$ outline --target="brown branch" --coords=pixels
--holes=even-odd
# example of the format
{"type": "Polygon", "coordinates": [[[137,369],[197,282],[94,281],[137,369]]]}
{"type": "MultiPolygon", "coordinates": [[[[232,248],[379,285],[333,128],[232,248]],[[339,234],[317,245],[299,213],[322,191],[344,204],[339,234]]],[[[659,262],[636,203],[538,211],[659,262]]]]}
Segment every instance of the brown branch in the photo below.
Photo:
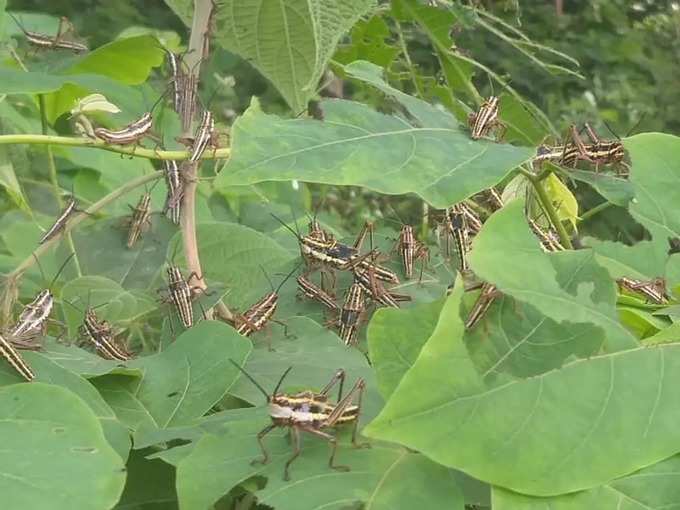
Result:
{"type": "MultiPolygon", "coordinates": [[[[184,251],[188,271],[202,277],[195,284],[203,290],[207,289],[203,276],[198,249],[195,212],[196,194],[198,179],[198,164],[187,161],[182,164],[181,171],[184,183],[184,191],[182,201],[181,227],[184,251]]],[[[186,55],[186,63],[190,75],[186,85],[194,88],[186,97],[196,98],[199,80],[201,63],[207,56],[205,52],[209,46],[208,42],[212,12],[215,5],[212,0],[195,0],[193,17],[188,51],[186,55]]],[[[192,137],[191,126],[195,113],[194,108],[185,108],[182,114],[182,124],[185,128],[182,136],[187,139],[192,137]]],[[[227,319],[233,319],[233,314],[220,300],[216,306],[221,316],[227,319]]]]}

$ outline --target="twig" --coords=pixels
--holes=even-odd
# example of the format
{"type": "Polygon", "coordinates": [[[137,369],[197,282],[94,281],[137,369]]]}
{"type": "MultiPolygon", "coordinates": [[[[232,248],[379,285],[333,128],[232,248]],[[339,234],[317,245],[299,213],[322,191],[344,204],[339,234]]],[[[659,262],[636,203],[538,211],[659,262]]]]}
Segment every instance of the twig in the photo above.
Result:
{"type": "Polygon", "coordinates": [[[586,221],[602,211],[607,209],[615,204],[611,202],[604,202],[597,205],[582,214],[578,219],[579,223],[586,221]]]}
{"type": "Polygon", "coordinates": [[[566,248],[571,250],[573,247],[571,240],[554,207],[544,188],[542,181],[537,178],[532,172],[521,167],[520,170],[524,176],[528,179],[535,191],[537,198],[559,236],[561,244],[566,248]]]}
{"type": "MultiPolygon", "coordinates": [[[[201,277],[195,284],[204,290],[208,287],[204,280],[199,256],[196,232],[195,200],[198,178],[198,163],[185,162],[182,166],[182,173],[184,184],[182,203],[181,227],[184,251],[188,271],[201,277]]],[[[206,57],[203,52],[210,46],[205,42],[209,35],[209,27],[213,9],[215,5],[212,0],[195,0],[189,47],[186,54],[187,66],[193,78],[186,81],[195,88],[186,97],[197,97],[196,91],[199,81],[201,63],[206,57]]],[[[188,139],[192,134],[190,130],[193,119],[185,116],[193,117],[195,108],[188,108],[183,114],[182,125],[188,127],[182,135],[188,139]]],[[[219,314],[228,320],[233,319],[233,314],[221,300],[216,304],[219,314]]],[[[227,156],[229,152],[227,148],[227,156]]]]}
{"type": "MultiPolygon", "coordinates": [[[[72,137],[32,134],[11,134],[7,135],[0,135],[0,145],[9,144],[54,145],[95,148],[134,157],[156,160],[187,160],[192,154],[188,151],[175,150],[171,151],[150,149],[142,147],[110,145],[103,141],[80,137],[72,137]]],[[[225,159],[229,157],[231,152],[231,148],[223,148],[207,151],[202,155],[202,159],[225,159]]]]}
{"type": "Polygon", "coordinates": [[[425,97],[418,83],[417,78],[418,74],[412,61],[409,54],[407,45],[403,35],[402,27],[398,20],[395,17],[394,22],[398,38],[404,58],[406,62],[410,77],[419,98],[424,99],[425,97]]]}
{"type": "MultiPolygon", "coordinates": [[[[152,173],[144,175],[120,187],[93,204],[84,211],[73,216],[66,224],[63,231],[64,234],[68,233],[80,223],[109,204],[131,191],[149,182],[159,178],[163,175],[163,171],[157,171],[152,173]]],[[[29,256],[10,273],[7,276],[8,280],[16,281],[29,268],[35,263],[35,258],[40,256],[58,243],[60,236],[56,236],[41,245],[29,256]]]]}

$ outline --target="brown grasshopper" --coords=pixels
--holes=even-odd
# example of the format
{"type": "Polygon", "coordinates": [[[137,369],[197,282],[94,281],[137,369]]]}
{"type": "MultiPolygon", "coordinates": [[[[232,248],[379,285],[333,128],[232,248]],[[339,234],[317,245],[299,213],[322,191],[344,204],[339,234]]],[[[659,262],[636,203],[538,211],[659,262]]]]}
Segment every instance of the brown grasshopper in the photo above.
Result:
{"type": "Polygon", "coordinates": [[[78,53],[90,51],[88,46],[80,42],[67,40],[63,38],[66,35],[74,32],[74,27],[66,17],[60,17],[59,24],[56,36],[51,36],[32,31],[27,31],[14,15],[7,12],[24,34],[28,42],[37,48],[46,49],[61,49],[70,50],[78,53]]]}
{"type": "Polygon", "coordinates": [[[182,274],[181,270],[175,265],[168,264],[166,269],[167,281],[167,287],[169,294],[169,300],[173,303],[181,322],[185,328],[193,327],[194,321],[192,300],[197,293],[204,292],[202,288],[189,285],[192,279],[202,280],[194,271],[185,279],[182,274]]]}
{"type": "Polygon", "coordinates": [[[420,277],[421,280],[425,261],[429,259],[429,251],[426,245],[416,239],[411,225],[403,224],[400,230],[399,238],[395,247],[400,253],[405,275],[407,279],[411,279],[413,275],[413,268],[415,260],[421,260],[420,277]]]}
{"type": "Polygon", "coordinates": [[[356,448],[367,447],[369,444],[360,444],[357,440],[358,425],[365,382],[362,378],[358,379],[350,391],[343,398],[342,394],[345,378],[345,371],[341,369],[337,371],[327,385],[319,393],[309,390],[291,394],[278,392],[285,378],[292,368],[288,368],[281,377],[271,395],[249,374],[238,364],[230,360],[265,396],[268,404],[269,413],[272,423],[258,433],[257,438],[264,457],[255,460],[251,463],[268,463],[271,459],[263,441],[264,437],[276,428],[289,428],[293,442],[293,453],[284,466],[284,480],[290,480],[289,466],[300,454],[300,432],[306,432],[331,442],[331,454],[329,460],[329,467],[341,471],[349,471],[350,467],[334,464],[337,450],[337,437],[326,430],[339,425],[349,424],[353,426],[351,444],[356,448]],[[333,387],[339,383],[337,403],[330,402],[328,396],[333,387]],[[356,395],[358,404],[351,405],[356,395]]]}
{"type": "Polygon", "coordinates": [[[93,307],[89,306],[89,295],[88,297],[88,305],[84,312],[69,301],[64,301],[83,314],[83,320],[78,330],[81,336],[85,338],[94,347],[96,351],[101,357],[109,360],[128,361],[132,356],[126,349],[118,346],[115,341],[115,334],[110,324],[105,320],[100,320],[95,313],[95,309],[106,304],[106,303],[93,307]]]}
{"type": "Polygon", "coordinates": [[[448,251],[448,241],[449,237],[453,240],[459,256],[459,268],[462,273],[468,272],[469,268],[467,257],[470,248],[469,233],[469,229],[467,217],[465,210],[459,203],[446,210],[446,214],[444,224],[447,236],[447,253],[448,251]]]}
{"type": "MultiPolygon", "coordinates": [[[[25,336],[42,332],[45,328],[54,303],[54,297],[51,291],[51,287],[56,281],[63,270],[76,253],[72,253],[64,262],[57,272],[47,288],[39,292],[32,302],[24,306],[17,322],[9,331],[9,336],[13,339],[17,339],[25,336]]],[[[36,258],[42,274],[42,269],[36,256],[36,258]]]]}
{"type": "Polygon", "coordinates": [[[649,301],[655,304],[666,304],[669,300],[669,296],[666,289],[666,283],[664,278],[658,277],[648,281],[640,280],[626,277],[622,277],[616,280],[619,287],[633,293],[637,293],[641,294],[649,301]]]}
{"type": "Polygon", "coordinates": [[[333,321],[340,328],[339,335],[346,345],[354,345],[356,342],[361,318],[366,309],[365,294],[363,286],[357,283],[353,283],[347,291],[342,308],[340,317],[333,321]]]}
{"type": "Polygon", "coordinates": [[[501,295],[500,291],[492,284],[485,282],[481,284],[481,292],[468,315],[468,316],[465,322],[465,328],[469,330],[475,327],[480,321],[486,313],[495,299],[501,295]]]}
{"type": "Polygon", "coordinates": [[[129,228],[126,245],[128,249],[132,248],[140,238],[143,231],[151,227],[151,223],[150,219],[151,213],[150,209],[151,205],[151,196],[150,192],[145,192],[140,198],[136,207],[128,206],[132,209],[132,214],[128,221],[129,228]]]}
{"type": "Polygon", "coordinates": [[[255,303],[242,314],[235,315],[231,323],[238,333],[245,336],[249,336],[252,334],[263,330],[269,322],[274,322],[280,324],[284,327],[284,335],[287,335],[287,326],[283,323],[273,318],[275,312],[278,304],[279,292],[281,288],[292,275],[299,269],[299,264],[285,277],[275,290],[271,284],[272,290],[255,303]]]}
{"type": "Polygon", "coordinates": [[[55,237],[63,231],[69,219],[77,210],[77,201],[74,196],[71,196],[67,203],[53,224],[45,233],[41,238],[38,243],[40,245],[55,237]]]}
{"type": "Polygon", "coordinates": [[[12,343],[0,335],[0,356],[6,360],[26,381],[31,382],[35,377],[35,375],[31,368],[19,353],[17,349],[12,344],[12,343]]]}
{"type": "Polygon", "coordinates": [[[181,199],[184,193],[184,188],[177,161],[167,160],[164,161],[165,173],[165,177],[167,188],[167,193],[164,211],[175,225],[180,224],[181,214],[181,199]]]}
{"type": "Polygon", "coordinates": [[[300,274],[297,278],[298,287],[303,295],[308,298],[318,301],[329,309],[335,311],[339,310],[340,308],[331,295],[326,292],[320,287],[316,285],[304,276],[300,274]]]}
{"type": "Polygon", "coordinates": [[[498,118],[499,110],[499,99],[495,96],[491,96],[483,102],[478,112],[470,113],[468,119],[468,124],[471,131],[471,139],[476,140],[485,137],[494,129],[501,130],[500,134],[497,134],[497,138],[502,138],[507,128],[503,122],[498,118]]]}

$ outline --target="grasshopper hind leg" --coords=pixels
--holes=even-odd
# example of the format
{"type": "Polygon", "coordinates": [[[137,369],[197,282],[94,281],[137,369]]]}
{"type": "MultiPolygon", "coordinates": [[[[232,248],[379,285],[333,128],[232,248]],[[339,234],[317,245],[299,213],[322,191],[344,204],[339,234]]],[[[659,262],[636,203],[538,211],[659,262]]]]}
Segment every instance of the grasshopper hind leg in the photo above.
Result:
{"type": "Polygon", "coordinates": [[[301,451],[300,446],[300,435],[299,430],[295,427],[291,427],[291,437],[293,445],[293,453],[286,463],[284,469],[284,474],[283,478],[285,482],[290,480],[289,468],[293,461],[299,456],[301,451]]]}
{"type": "Polygon", "coordinates": [[[266,435],[277,427],[275,424],[270,424],[262,430],[257,434],[257,439],[261,450],[263,454],[263,457],[254,459],[251,461],[251,465],[262,464],[266,464],[270,461],[270,457],[268,452],[264,444],[263,439],[265,435],[266,435]]]}

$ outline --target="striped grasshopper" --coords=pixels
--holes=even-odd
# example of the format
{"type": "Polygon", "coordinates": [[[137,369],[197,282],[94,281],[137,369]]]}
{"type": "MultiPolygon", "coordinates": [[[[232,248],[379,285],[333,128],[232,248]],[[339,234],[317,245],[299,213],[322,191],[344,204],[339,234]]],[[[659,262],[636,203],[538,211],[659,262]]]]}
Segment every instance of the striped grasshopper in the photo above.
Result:
{"type": "Polygon", "coordinates": [[[666,283],[664,278],[658,277],[648,281],[639,280],[627,277],[622,277],[616,280],[618,285],[621,289],[634,293],[643,295],[649,302],[660,305],[669,303],[669,296],[666,287],[666,283]]]}
{"type": "Polygon", "coordinates": [[[164,301],[169,301],[173,304],[181,322],[185,328],[193,327],[194,321],[192,299],[199,293],[204,291],[201,287],[189,285],[192,279],[200,280],[203,279],[193,272],[185,279],[179,267],[169,263],[166,268],[168,297],[164,301]]]}
{"type": "Polygon", "coordinates": [[[342,308],[340,317],[333,322],[340,327],[339,336],[347,346],[356,344],[359,327],[361,318],[366,309],[365,294],[363,286],[358,283],[353,283],[347,291],[342,308]]]}
{"type": "Polygon", "coordinates": [[[98,355],[105,359],[121,361],[127,361],[131,359],[132,355],[125,348],[118,346],[115,340],[115,334],[110,324],[105,320],[100,320],[95,313],[96,308],[106,305],[106,303],[93,307],[89,305],[89,295],[88,298],[88,304],[84,312],[69,301],[65,302],[83,314],[83,320],[78,330],[81,336],[87,340],[94,348],[98,355]]]}
{"type": "Polygon", "coordinates": [[[132,212],[131,216],[127,222],[127,226],[129,227],[126,246],[129,249],[133,248],[136,243],[140,238],[143,232],[148,229],[151,228],[152,224],[150,219],[151,215],[151,192],[148,191],[141,195],[136,207],[129,206],[132,212]]]}
{"type": "Polygon", "coordinates": [[[71,216],[78,211],[76,198],[72,195],[62,210],[53,224],[45,233],[41,238],[38,243],[40,245],[55,237],[62,232],[71,216]]]}
{"type": "Polygon", "coordinates": [[[329,468],[341,471],[349,471],[350,467],[334,464],[337,450],[337,437],[325,430],[347,424],[352,426],[352,445],[356,448],[368,447],[368,444],[362,444],[357,441],[358,423],[365,384],[363,379],[359,377],[349,392],[343,397],[343,389],[346,376],[345,371],[341,369],[337,371],[326,386],[319,393],[309,390],[291,394],[278,392],[282,384],[292,367],[288,368],[280,378],[271,395],[249,374],[238,364],[230,360],[265,396],[272,423],[260,431],[256,436],[263,455],[262,459],[253,459],[252,464],[260,463],[265,464],[272,460],[262,440],[265,436],[277,428],[289,428],[293,444],[293,455],[286,461],[283,477],[285,481],[290,480],[289,466],[300,454],[300,432],[306,432],[330,442],[331,446],[331,454],[329,460],[329,468]],[[339,383],[339,390],[336,404],[329,400],[328,393],[339,383]],[[357,405],[352,404],[356,395],[357,405]]]}
{"type": "Polygon", "coordinates": [[[167,160],[164,161],[165,173],[165,179],[167,187],[167,193],[164,211],[172,222],[176,225],[180,223],[181,215],[181,200],[184,193],[184,187],[177,161],[167,160]]]}
{"type": "Polygon", "coordinates": [[[61,49],[70,50],[78,53],[90,51],[88,46],[83,43],[64,39],[64,36],[75,31],[73,26],[66,17],[60,17],[59,24],[56,36],[51,36],[32,31],[27,31],[14,15],[7,12],[25,36],[27,41],[36,48],[45,49],[61,49]]]}
{"type": "Polygon", "coordinates": [[[497,133],[497,139],[502,138],[507,128],[505,124],[498,118],[499,110],[499,99],[495,96],[491,96],[483,102],[480,108],[477,112],[470,113],[468,119],[468,124],[471,131],[470,135],[473,140],[477,140],[482,138],[488,136],[492,129],[500,130],[500,134],[497,133]]]}
{"type": "Polygon", "coordinates": [[[13,346],[11,342],[7,340],[0,334],[0,356],[6,360],[16,371],[20,375],[27,381],[30,382],[36,377],[32,369],[19,353],[17,349],[13,346]]]}
{"type": "Polygon", "coordinates": [[[316,285],[304,276],[301,275],[297,277],[297,285],[303,295],[308,298],[319,302],[332,311],[338,311],[340,308],[331,295],[326,292],[320,287],[316,285]]]}
{"type": "Polygon", "coordinates": [[[444,225],[445,231],[447,235],[446,239],[447,243],[447,252],[449,252],[448,245],[448,238],[453,239],[459,258],[459,270],[463,273],[467,272],[469,268],[467,257],[470,247],[470,242],[469,237],[470,233],[466,211],[459,203],[446,210],[444,225]]]}
{"type": "Polygon", "coordinates": [[[415,260],[420,260],[421,264],[419,281],[421,280],[423,272],[425,261],[429,259],[429,250],[425,244],[416,239],[411,225],[403,224],[400,230],[399,236],[395,248],[400,253],[406,279],[411,279],[413,275],[413,268],[415,260]]]}
{"type": "Polygon", "coordinates": [[[396,308],[400,308],[399,301],[410,301],[411,297],[404,294],[399,294],[385,288],[384,284],[375,277],[375,270],[372,265],[367,269],[359,267],[354,269],[354,282],[362,287],[366,295],[370,296],[372,300],[381,305],[396,308]]]}
{"type": "Polygon", "coordinates": [[[287,325],[284,323],[273,318],[275,312],[278,304],[279,292],[282,287],[287,281],[298,269],[299,264],[285,277],[275,290],[270,282],[271,292],[268,293],[241,314],[235,315],[231,323],[238,333],[246,337],[256,332],[262,331],[270,321],[284,326],[284,335],[287,336],[287,325]]]}
{"type": "MultiPolygon", "coordinates": [[[[29,304],[25,305],[15,325],[10,329],[8,334],[11,339],[19,339],[27,335],[38,334],[42,334],[45,328],[54,304],[54,297],[51,291],[51,287],[56,281],[65,267],[76,253],[72,253],[63,263],[46,289],[40,291],[34,299],[29,304]]],[[[42,273],[42,269],[36,256],[36,260],[42,273]]],[[[42,278],[45,280],[44,273],[42,278]]]]}
{"type": "MultiPolygon", "coordinates": [[[[487,282],[481,283],[481,292],[470,311],[465,322],[465,328],[469,330],[475,327],[479,323],[486,313],[495,299],[501,295],[496,286],[487,282]]],[[[473,289],[465,289],[469,291],[473,289]]]]}
{"type": "Polygon", "coordinates": [[[148,134],[153,125],[153,111],[162,101],[167,93],[167,89],[152,106],[149,111],[145,113],[137,120],[118,130],[111,130],[99,127],[94,129],[94,136],[104,141],[108,144],[125,145],[138,144],[144,136],[148,134]]]}

